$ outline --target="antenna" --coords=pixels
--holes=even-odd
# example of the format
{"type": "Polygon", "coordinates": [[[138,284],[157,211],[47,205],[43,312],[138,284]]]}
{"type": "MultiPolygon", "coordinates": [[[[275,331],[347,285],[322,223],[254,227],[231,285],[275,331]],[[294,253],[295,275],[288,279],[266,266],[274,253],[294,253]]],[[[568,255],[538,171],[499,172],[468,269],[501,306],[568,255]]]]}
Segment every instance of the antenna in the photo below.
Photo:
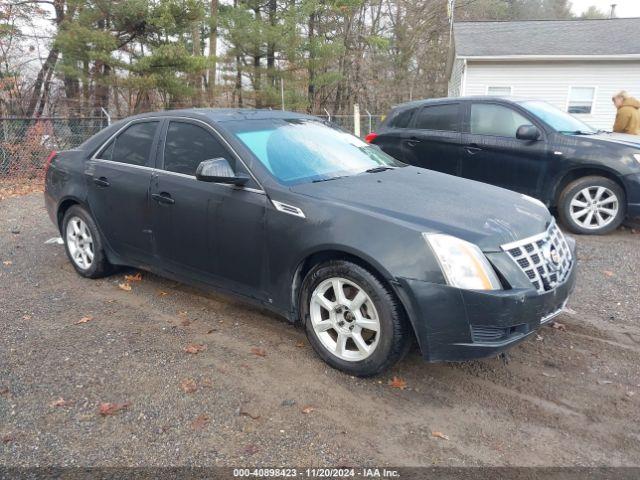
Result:
{"type": "Polygon", "coordinates": [[[613,3],[615,4],[611,4],[610,14],[609,18],[611,19],[616,18],[616,16],[615,9],[616,11],[617,4],[613,3]]]}

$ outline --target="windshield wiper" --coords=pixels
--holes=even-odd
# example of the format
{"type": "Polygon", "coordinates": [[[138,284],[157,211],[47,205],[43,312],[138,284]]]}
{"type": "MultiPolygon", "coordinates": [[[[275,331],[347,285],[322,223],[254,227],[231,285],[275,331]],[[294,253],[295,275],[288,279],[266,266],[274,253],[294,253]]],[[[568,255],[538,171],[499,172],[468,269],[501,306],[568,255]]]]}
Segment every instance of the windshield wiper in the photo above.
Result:
{"type": "Polygon", "coordinates": [[[386,166],[377,166],[379,167],[375,167],[365,170],[366,173],[376,173],[388,170],[394,169],[394,167],[386,166]]]}
{"type": "Polygon", "coordinates": [[[326,178],[313,180],[312,183],[316,183],[329,181],[338,179],[347,177],[345,176],[347,175],[344,175],[340,176],[330,177],[326,178]]]}
{"type": "Polygon", "coordinates": [[[598,132],[590,131],[574,130],[576,131],[560,131],[559,133],[563,134],[576,135],[593,135],[597,133],[598,132]]]}

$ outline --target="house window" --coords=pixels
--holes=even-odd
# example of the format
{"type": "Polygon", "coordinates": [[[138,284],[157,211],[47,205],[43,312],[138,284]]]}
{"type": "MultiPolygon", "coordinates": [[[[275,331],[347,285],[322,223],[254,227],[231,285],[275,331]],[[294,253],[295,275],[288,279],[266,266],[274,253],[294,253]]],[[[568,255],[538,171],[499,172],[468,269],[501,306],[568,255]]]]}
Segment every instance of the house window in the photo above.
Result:
{"type": "Polygon", "coordinates": [[[512,92],[512,88],[509,86],[488,86],[487,89],[487,95],[496,96],[510,96],[512,92]]]}
{"type": "Polygon", "coordinates": [[[596,90],[595,87],[571,87],[569,93],[568,104],[567,109],[568,113],[577,114],[588,114],[592,113],[596,90]]]}

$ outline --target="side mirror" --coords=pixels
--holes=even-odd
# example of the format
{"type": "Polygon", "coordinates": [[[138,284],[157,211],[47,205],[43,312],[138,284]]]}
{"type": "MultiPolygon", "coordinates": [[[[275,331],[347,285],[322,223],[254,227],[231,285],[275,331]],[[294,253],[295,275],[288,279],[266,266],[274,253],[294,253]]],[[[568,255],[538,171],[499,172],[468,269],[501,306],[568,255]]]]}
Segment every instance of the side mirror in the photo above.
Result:
{"type": "Polygon", "coordinates": [[[539,129],[533,125],[521,125],[517,130],[516,134],[516,138],[521,140],[534,141],[538,140],[542,134],[539,129]]]}
{"type": "Polygon", "coordinates": [[[241,186],[245,184],[249,181],[249,177],[242,175],[238,175],[234,172],[229,163],[225,158],[217,158],[203,161],[199,164],[196,170],[196,179],[202,181],[230,184],[238,186],[241,186]]]}

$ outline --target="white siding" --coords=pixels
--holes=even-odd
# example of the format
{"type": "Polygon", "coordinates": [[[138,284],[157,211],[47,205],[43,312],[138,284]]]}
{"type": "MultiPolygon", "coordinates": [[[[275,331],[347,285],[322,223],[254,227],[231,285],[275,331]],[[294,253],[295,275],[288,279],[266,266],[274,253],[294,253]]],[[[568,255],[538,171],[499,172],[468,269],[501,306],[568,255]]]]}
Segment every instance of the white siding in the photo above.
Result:
{"type": "Polygon", "coordinates": [[[575,115],[594,127],[612,130],[616,112],[611,100],[612,95],[623,89],[629,91],[631,95],[640,97],[640,61],[612,62],[606,61],[568,62],[475,62],[468,60],[464,92],[459,95],[485,95],[489,86],[512,86],[512,95],[544,100],[566,111],[570,86],[596,86],[596,97],[591,114],[575,115]]]}
{"type": "Polygon", "coordinates": [[[463,78],[464,68],[464,61],[460,59],[455,59],[452,69],[451,74],[448,85],[448,97],[456,97],[461,95],[462,84],[463,78]]]}

